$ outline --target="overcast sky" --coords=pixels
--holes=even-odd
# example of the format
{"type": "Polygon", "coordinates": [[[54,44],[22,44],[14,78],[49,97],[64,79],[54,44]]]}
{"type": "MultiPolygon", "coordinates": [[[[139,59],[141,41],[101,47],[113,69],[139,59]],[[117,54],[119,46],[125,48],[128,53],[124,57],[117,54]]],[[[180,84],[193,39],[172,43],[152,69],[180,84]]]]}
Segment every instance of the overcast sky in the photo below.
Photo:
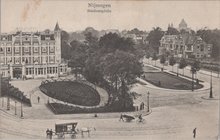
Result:
{"type": "Polygon", "coordinates": [[[150,30],[154,27],[158,26],[165,30],[169,23],[173,23],[174,27],[177,27],[183,17],[187,23],[188,26],[195,30],[205,27],[212,29],[216,28],[220,29],[220,1],[150,1],[105,1],[101,1],[57,0],[1,0],[1,31],[6,32],[15,31],[16,27],[38,30],[53,29],[57,21],[61,28],[69,32],[70,31],[82,30],[89,26],[99,30],[104,29],[117,29],[121,30],[125,29],[129,30],[135,28],[135,27],[144,30],[150,30]],[[111,4],[111,8],[106,8],[112,11],[110,13],[90,13],[86,11],[93,8],[88,7],[88,3],[107,4],[111,4]]]}

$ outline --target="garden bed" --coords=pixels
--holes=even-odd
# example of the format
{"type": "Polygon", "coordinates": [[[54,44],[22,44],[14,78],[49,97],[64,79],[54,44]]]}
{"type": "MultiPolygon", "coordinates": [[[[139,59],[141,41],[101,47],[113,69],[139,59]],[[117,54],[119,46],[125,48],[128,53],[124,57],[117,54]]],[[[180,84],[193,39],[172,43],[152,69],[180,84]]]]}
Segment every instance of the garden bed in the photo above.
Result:
{"type": "Polygon", "coordinates": [[[40,86],[41,91],[48,96],[61,101],[77,105],[88,106],[95,106],[99,104],[100,102],[100,96],[98,92],[96,90],[89,86],[85,84],[74,81],[54,81],[56,82],[51,82],[45,83],[40,86]]]}
{"type": "MultiPolygon", "coordinates": [[[[191,90],[192,88],[192,81],[190,81],[186,79],[179,77],[173,75],[165,72],[159,72],[155,73],[153,72],[149,72],[144,74],[145,76],[144,80],[145,80],[154,85],[163,88],[179,90],[191,90]]],[[[194,89],[199,89],[203,87],[203,85],[195,83],[194,84],[194,89]]]]}

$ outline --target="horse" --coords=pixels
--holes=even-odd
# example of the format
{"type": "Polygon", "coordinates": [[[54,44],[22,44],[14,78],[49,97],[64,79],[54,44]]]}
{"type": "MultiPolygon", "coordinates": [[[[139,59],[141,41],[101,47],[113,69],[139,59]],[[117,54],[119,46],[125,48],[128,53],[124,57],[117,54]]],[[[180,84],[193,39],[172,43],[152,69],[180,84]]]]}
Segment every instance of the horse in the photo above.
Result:
{"type": "Polygon", "coordinates": [[[84,133],[83,135],[84,132],[88,133],[88,137],[90,137],[90,133],[92,130],[96,131],[96,128],[94,127],[84,127],[76,130],[78,131],[76,132],[81,132],[81,136],[84,137],[84,133]]]}

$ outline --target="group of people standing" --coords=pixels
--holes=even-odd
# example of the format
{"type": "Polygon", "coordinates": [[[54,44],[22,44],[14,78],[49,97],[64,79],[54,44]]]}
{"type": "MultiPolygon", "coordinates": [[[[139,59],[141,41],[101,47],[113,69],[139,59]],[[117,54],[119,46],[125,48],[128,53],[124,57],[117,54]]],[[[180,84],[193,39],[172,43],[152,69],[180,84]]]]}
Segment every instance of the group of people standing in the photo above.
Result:
{"type": "Polygon", "coordinates": [[[46,131],[46,138],[52,139],[53,132],[51,128],[50,131],[48,128],[46,131]]]}

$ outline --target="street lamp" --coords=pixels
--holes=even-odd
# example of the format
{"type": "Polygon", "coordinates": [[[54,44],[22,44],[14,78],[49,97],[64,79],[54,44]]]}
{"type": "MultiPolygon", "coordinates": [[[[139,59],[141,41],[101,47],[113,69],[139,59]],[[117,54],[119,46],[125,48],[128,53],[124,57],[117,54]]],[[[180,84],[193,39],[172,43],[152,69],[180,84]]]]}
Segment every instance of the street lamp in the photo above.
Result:
{"type": "Polygon", "coordinates": [[[9,91],[8,86],[9,88],[9,79],[7,82],[7,95],[8,93],[7,97],[8,95],[7,100],[7,110],[10,110],[10,104],[9,91]]]}
{"type": "Polygon", "coordinates": [[[213,98],[212,87],[212,63],[211,65],[211,69],[210,82],[210,93],[209,98],[213,98]]]}
{"type": "Polygon", "coordinates": [[[16,107],[17,101],[15,101],[15,115],[17,115],[17,108],[16,107]]]}
{"type": "Polygon", "coordinates": [[[193,67],[191,67],[192,79],[192,91],[194,91],[194,74],[196,71],[197,70],[193,67]]]}
{"type": "Polygon", "coordinates": [[[148,90],[147,96],[148,94],[147,98],[148,102],[147,101],[148,105],[148,112],[150,112],[150,107],[149,100],[149,96],[150,94],[148,90]]]}
{"type": "Polygon", "coordinates": [[[21,116],[19,117],[23,118],[23,107],[22,100],[23,102],[23,97],[21,95],[21,116]]]}
{"type": "Polygon", "coordinates": [[[7,110],[10,110],[10,99],[11,98],[7,97],[7,110]]]}
{"type": "Polygon", "coordinates": [[[4,97],[2,97],[2,109],[4,106],[4,97]]]}

